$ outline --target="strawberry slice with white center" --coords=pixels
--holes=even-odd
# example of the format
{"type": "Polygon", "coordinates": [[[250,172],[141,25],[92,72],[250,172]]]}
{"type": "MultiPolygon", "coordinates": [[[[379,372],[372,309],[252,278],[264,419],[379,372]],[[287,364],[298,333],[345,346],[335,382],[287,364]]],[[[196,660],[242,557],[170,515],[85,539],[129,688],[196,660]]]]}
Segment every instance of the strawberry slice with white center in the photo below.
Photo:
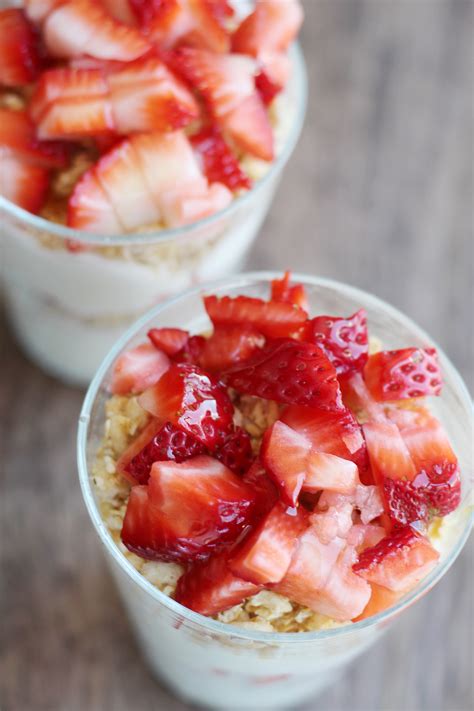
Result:
{"type": "Polygon", "coordinates": [[[328,490],[323,491],[318,501],[318,510],[324,510],[333,507],[337,508],[345,506],[348,503],[359,511],[361,520],[363,524],[367,524],[380,516],[384,512],[384,507],[380,488],[376,485],[369,485],[357,484],[353,492],[349,494],[343,494],[328,490]]]}
{"type": "Polygon", "coordinates": [[[242,578],[256,584],[268,584],[280,582],[287,572],[290,565],[293,553],[297,545],[299,537],[308,526],[308,515],[302,508],[296,511],[288,510],[279,501],[253,532],[244,540],[243,545],[230,557],[229,566],[232,572],[242,578]]]}
{"type": "Polygon", "coordinates": [[[59,168],[67,166],[68,150],[66,144],[54,141],[40,141],[36,136],[34,125],[27,114],[22,111],[14,111],[0,108],[0,149],[10,151],[20,160],[45,168],[59,168]]]}
{"type": "Polygon", "coordinates": [[[361,428],[350,410],[346,408],[336,412],[332,412],[296,405],[289,405],[283,412],[281,416],[282,421],[308,439],[317,451],[327,453],[353,461],[358,466],[362,481],[368,466],[368,460],[366,446],[361,428]]]}
{"type": "Polygon", "coordinates": [[[255,495],[252,489],[220,462],[206,455],[202,455],[181,463],[161,461],[153,463],[148,486],[137,486],[132,488],[124,520],[121,537],[127,548],[143,557],[158,560],[174,560],[182,562],[204,558],[236,541],[246,527],[255,523],[255,495]]]}
{"type": "Polygon", "coordinates": [[[204,304],[207,312],[214,326],[252,326],[265,336],[269,338],[275,338],[291,336],[306,319],[306,314],[304,310],[291,304],[272,301],[268,302],[260,299],[244,296],[239,296],[234,298],[226,296],[220,297],[210,295],[204,297],[204,304]]]}
{"type": "Polygon", "coordinates": [[[264,337],[253,326],[217,326],[211,336],[203,342],[201,351],[198,358],[199,364],[204,370],[219,373],[237,363],[245,361],[258,351],[264,344],[264,337]]]}
{"type": "Polygon", "coordinates": [[[236,365],[224,373],[223,377],[227,384],[240,392],[283,403],[304,405],[334,411],[342,408],[341,395],[335,369],[325,355],[317,346],[292,340],[278,339],[269,343],[252,357],[240,365],[236,365]]]}
{"type": "Polygon", "coordinates": [[[13,154],[0,148],[0,195],[28,211],[34,213],[38,213],[45,202],[49,184],[49,174],[46,169],[19,159],[13,154]]]}
{"type": "Polygon", "coordinates": [[[282,279],[276,279],[271,282],[271,301],[287,303],[298,307],[307,313],[309,312],[309,304],[305,288],[303,284],[291,284],[291,273],[287,270],[282,279]]]}
{"type": "Polygon", "coordinates": [[[240,603],[261,590],[261,586],[257,586],[234,575],[228,567],[228,551],[212,557],[207,561],[195,563],[189,567],[183,576],[179,579],[175,595],[175,599],[187,608],[206,616],[211,616],[228,609],[240,603]]]}
{"type": "Polygon", "coordinates": [[[389,351],[381,351],[370,356],[364,370],[364,377],[368,388],[374,398],[378,401],[397,400],[422,397],[432,395],[436,396],[440,394],[442,386],[442,379],[436,350],[432,348],[406,348],[401,350],[389,351]]]}
{"type": "Polygon", "coordinates": [[[191,45],[222,53],[229,51],[230,47],[230,38],[222,23],[223,15],[229,12],[220,0],[167,0],[166,2],[152,3],[141,0],[131,0],[134,9],[147,35],[162,48],[170,49],[180,44],[191,45]]]}
{"type": "Polygon", "coordinates": [[[202,165],[202,169],[209,182],[219,182],[227,186],[230,190],[235,191],[242,189],[247,190],[252,187],[252,180],[243,172],[235,155],[223,138],[219,130],[214,125],[203,129],[191,137],[191,143],[202,165]]]}
{"type": "Polygon", "coordinates": [[[83,230],[99,234],[115,234],[123,232],[123,228],[113,207],[107,195],[95,175],[93,171],[86,171],[76,185],[68,203],[67,225],[75,229],[83,230]]]}
{"type": "Polygon", "coordinates": [[[69,0],[52,11],[45,20],[44,29],[44,39],[51,56],[68,58],[84,54],[101,59],[128,62],[140,57],[150,50],[151,45],[137,29],[125,25],[113,19],[101,5],[93,0],[69,0]]]}
{"type": "Polygon", "coordinates": [[[148,424],[146,425],[129,445],[116,462],[116,471],[121,474],[133,484],[136,483],[134,478],[132,478],[128,472],[129,465],[133,458],[141,452],[163,426],[161,422],[155,418],[152,418],[148,424]]]}
{"type": "Polygon", "coordinates": [[[174,356],[181,351],[185,347],[189,340],[190,336],[189,332],[181,329],[173,328],[153,328],[148,331],[148,337],[155,347],[163,351],[170,357],[174,356]]]}
{"type": "Polygon", "coordinates": [[[64,4],[65,0],[24,0],[25,12],[29,19],[35,23],[42,23],[53,10],[60,5],[64,4]]]}
{"type": "Polygon", "coordinates": [[[324,351],[336,369],[338,376],[346,375],[353,372],[362,370],[368,358],[368,340],[367,319],[366,310],[362,309],[350,317],[344,318],[329,316],[319,316],[307,322],[304,331],[304,340],[317,345],[324,351]]]}
{"type": "Polygon", "coordinates": [[[21,9],[11,8],[0,10],[0,84],[8,86],[20,86],[25,85],[35,80],[39,72],[41,64],[37,37],[34,29],[21,9]]]}
{"type": "Polygon", "coordinates": [[[251,58],[235,54],[219,55],[203,50],[183,46],[176,54],[175,61],[176,66],[183,75],[202,95],[206,101],[213,117],[222,130],[229,135],[239,148],[269,162],[273,159],[273,133],[266,109],[255,87],[256,64],[251,58]]]}
{"type": "Polygon", "coordinates": [[[352,526],[347,534],[346,539],[349,545],[353,547],[359,553],[368,548],[370,548],[376,545],[387,535],[384,527],[376,524],[364,524],[355,524],[352,526]]]}
{"type": "MultiPolygon", "coordinates": [[[[172,364],[156,384],[140,396],[139,403],[145,410],[163,422],[169,421],[190,434],[211,449],[217,444],[223,433],[230,431],[233,417],[233,407],[226,390],[218,381],[194,365],[180,363],[172,364]]],[[[151,344],[146,344],[158,353],[151,344]]]]}
{"type": "Polygon", "coordinates": [[[353,526],[353,522],[352,518],[353,508],[352,504],[346,499],[331,506],[322,511],[319,501],[316,511],[310,517],[311,525],[316,532],[321,542],[325,544],[328,544],[337,537],[346,539],[353,526]]]}
{"type": "Polygon", "coordinates": [[[263,51],[286,51],[297,35],[303,20],[303,10],[299,0],[257,0],[254,10],[242,22],[234,34],[232,40],[233,51],[249,54],[256,57],[263,51]]]}
{"type": "Polygon", "coordinates": [[[311,493],[316,493],[323,490],[344,494],[354,494],[359,483],[359,475],[357,466],[351,461],[326,453],[311,451],[307,460],[307,466],[305,479],[301,490],[311,493]]]}
{"type": "Polygon", "coordinates": [[[439,554],[433,547],[427,538],[416,532],[409,526],[405,526],[394,531],[391,535],[384,538],[376,545],[363,551],[360,555],[358,562],[353,565],[354,572],[369,581],[393,591],[401,591],[406,592],[414,588],[435,566],[439,558],[439,554]]]}
{"type": "Polygon", "coordinates": [[[298,501],[298,497],[304,484],[308,469],[308,462],[311,446],[308,440],[283,423],[277,420],[265,433],[261,449],[261,457],[263,465],[278,487],[282,498],[288,506],[296,507],[298,501]]]}
{"type": "Polygon", "coordinates": [[[110,391],[115,394],[140,393],[155,384],[170,367],[170,361],[164,353],[159,351],[151,344],[145,343],[123,353],[118,357],[114,364],[110,386],[110,391]]]}

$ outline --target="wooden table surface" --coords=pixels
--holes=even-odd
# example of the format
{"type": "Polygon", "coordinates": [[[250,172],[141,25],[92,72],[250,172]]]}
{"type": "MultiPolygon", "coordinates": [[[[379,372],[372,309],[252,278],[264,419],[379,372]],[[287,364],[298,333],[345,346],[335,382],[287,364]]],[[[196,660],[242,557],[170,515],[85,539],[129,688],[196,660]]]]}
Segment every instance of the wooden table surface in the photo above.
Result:
{"type": "MultiPolygon", "coordinates": [[[[377,293],[411,315],[444,347],[472,388],[473,354],[471,349],[472,278],[472,2],[461,0],[307,0],[303,40],[310,76],[310,103],[304,132],[250,261],[250,267],[290,267],[340,279],[377,293]]],[[[81,500],[75,468],[74,438],[83,392],[65,387],[44,375],[23,357],[3,324],[2,328],[1,407],[2,422],[0,547],[2,564],[0,586],[0,705],[3,711],[183,711],[188,707],[172,697],[151,678],[139,656],[81,500]]],[[[472,558],[466,549],[451,571],[430,595],[409,611],[375,648],[356,661],[341,682],[303,707],[310,711],[466,711],[472,707],[472,558]]]]}

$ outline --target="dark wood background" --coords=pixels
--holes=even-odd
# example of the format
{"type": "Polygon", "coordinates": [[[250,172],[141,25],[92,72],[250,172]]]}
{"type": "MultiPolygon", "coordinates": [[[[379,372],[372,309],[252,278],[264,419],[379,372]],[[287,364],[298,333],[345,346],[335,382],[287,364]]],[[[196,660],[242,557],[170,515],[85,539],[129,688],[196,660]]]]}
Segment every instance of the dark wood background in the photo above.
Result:
{"type": "MultiPolygon", "coordinates": [[[[248,263],[252,268],[290,267],[347,281],[378,294],[411,315],[444,347],[472,388],[473,379],[472,324],[472,130],[473,4],[467,0],[307,0],[303,40],[310,76],[310,102],[304,133],[286,173],[277,199],[248,263]]],[[[183,711],[187,708],[157,685],[142,664],[81,501],[75,468],[74,437],[83,393],[52,381],[24,358],[2,322],[1,411],[2,423],[0,548],[2,564],[0,586],[0,705],[3,711],[183,711]]],[[[472,547],[431,594],[407,613],[381,643],[356,662],[339,684],[305,706],[306,711],[463,711],[473,707],[472,547]]]]}

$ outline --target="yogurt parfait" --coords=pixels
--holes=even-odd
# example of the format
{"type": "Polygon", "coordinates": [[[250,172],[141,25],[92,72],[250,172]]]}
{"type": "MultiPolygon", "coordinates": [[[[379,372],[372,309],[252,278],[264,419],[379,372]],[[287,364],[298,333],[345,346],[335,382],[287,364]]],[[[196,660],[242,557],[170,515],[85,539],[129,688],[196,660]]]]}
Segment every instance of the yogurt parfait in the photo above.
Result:
{"type": "Polygon", "coordinates": [[[305,111],[306,83],[302,55],[294,43],[304,16],[298,0],[263,0],[253,3],[218,0],[171,0],[164,3],[119,2],[84,0],[28,0],[23,6],[0,9],[0,207],[4,248],[4,277],[9,317],[21,343],[34,359],[54,375],[79,384],[87,383],[106,352],[128,324],[160,300],[209,278],[225,275],[239,268],[264,219],[285,164],[297,141],[305,111]]]}

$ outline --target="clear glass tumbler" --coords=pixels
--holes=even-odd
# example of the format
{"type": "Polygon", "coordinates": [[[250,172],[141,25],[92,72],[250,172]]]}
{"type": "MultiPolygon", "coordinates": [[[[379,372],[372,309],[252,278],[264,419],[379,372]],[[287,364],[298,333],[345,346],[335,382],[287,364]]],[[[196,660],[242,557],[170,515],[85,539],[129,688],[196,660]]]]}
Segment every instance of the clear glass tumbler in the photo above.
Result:
{"type": "MultiPolygon", "coordinates": [[[[471,400],[461,378],[446,356],[438,348],[445,381],[442,396],[434,403],[459,457],[462,474],[462,502],[451,537],[442,551],[439,565],[417,588],[408,594],[393,608],[368,619],[339,628],[316,632],[286,633],[254,632],[218,622],[190,611],[162,593],[136,571],[113,541],[100,515],[90,477],[91,468],[103,433],[105,418],[104,410],[113,363],[121,352],[144,340],[149,327],[178,326],[196,333],[206,331],[210,326],[199,296],[203,292],[233,295],[243,294],[267,298],[270,280],[278,275],[270,273],[253,273],[192,290],[155,308],[138,321],[119,341],[104,360],[88,391],[80,418],[78,434],[78,464],[81,487],[90,518],[104,547],[105,553],[145,659],[155,675],[184,699],[212,708],[252,709],[287,708],[318,692],[335,679],[343,667],[375,641],[398,614],[432,588],[454,562],[467,539],[472,524],[469,503],[473,467],[471,442],[473,421],[471,400]]],[[[362,306],[367,310],[372,334],[380,339],[386,348],[433,344],[426,333],[400,312],[370,294],[330,280],[295,274],[295,280],[305,283],[313,312],[350,314],[362,306]]]]}
{"type": "Polygon", "coordinates": [[[267,213],[284,168],[297,142],[306,111],[307,83],[304,61],[299,45],[294,45],[290,52],[293,70],[281,102],[280,120],[275,133],[277,157],[269,169],[255,184],[252,190],[236,199],[224,210],[183,228],[122,235],[97,235],[67,228],[29,213],[0,196],[0,231],[3,255],[4,289],[9,319],[24,350],[45,370],[73,384],[87,385],[105,355],[124,330],[153,305],[199,283],[238,271],[267,213]]]}

